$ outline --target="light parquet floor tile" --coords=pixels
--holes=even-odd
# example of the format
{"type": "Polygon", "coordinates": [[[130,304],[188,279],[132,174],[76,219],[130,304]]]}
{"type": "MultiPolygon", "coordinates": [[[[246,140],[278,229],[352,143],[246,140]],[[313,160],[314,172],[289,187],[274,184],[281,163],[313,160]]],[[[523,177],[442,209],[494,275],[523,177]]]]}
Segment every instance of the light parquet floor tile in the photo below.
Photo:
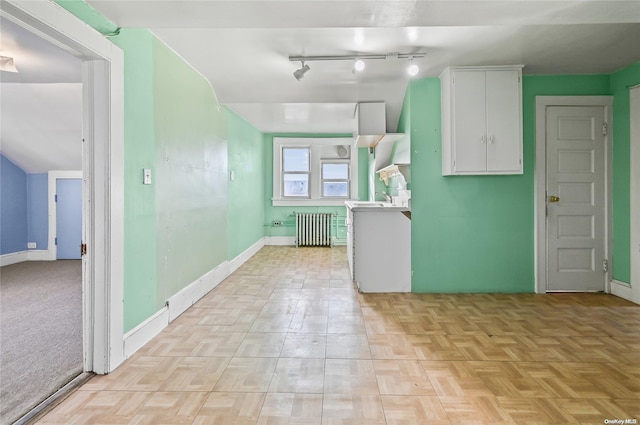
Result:
{"type": "Polygon", "coordinates": [[[51,425],[398,425],[463,424],[604,424],[605,419],[640,420],[640,306],[605,294],[360,294],[350,279],[345,248],[265,247],[108,376],[95,376],[36,423],[51,425]]]}

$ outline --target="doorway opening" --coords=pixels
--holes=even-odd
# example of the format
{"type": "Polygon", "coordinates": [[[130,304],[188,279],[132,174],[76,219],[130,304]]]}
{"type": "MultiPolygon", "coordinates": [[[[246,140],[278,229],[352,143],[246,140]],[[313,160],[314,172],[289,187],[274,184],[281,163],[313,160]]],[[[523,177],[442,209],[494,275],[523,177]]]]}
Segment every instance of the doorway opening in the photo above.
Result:
{"type": "Polygon", "coordinates": [[[87,247],[81,266],[83,279],[81,297],[82,313],[82,371],[102,374],[110,372],[124,360],[123,329],[123,263],[124,169],[123,158],[124,72],[122,51],[101,35],[53,2],[27,2],[4,0],[0,5],[0,17],[80,59],[82,70],[82,141],[82,180],[83,216],[82,241],[87,247]]]}

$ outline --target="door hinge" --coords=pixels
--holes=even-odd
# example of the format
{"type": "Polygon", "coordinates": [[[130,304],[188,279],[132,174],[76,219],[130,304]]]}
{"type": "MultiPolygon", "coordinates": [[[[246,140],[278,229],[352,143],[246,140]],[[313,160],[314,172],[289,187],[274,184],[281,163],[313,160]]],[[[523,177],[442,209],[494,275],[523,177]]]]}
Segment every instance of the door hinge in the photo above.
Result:
{"type": "Polygon", "coordinates": [[[81,256],[83,256],[87,254],[87,244],[85,243],[81,243],[80,246],[80,250],[81,256]]]}
{"type": "Polygon", "coordinates": [[[54,239],[54,243],[57,247],[57,237],[55,237],[54,239]]]}
{"type": "Polygon", "coordinates": [[[608,272],[608,261],[609,260],[605,259],[603,261],[603,272],[608,272]]]}
{"type": "Polygon", "coordinates": [[[56,193],[54,196],[54,202],[58,202],[58,196],[56,193]]]}
{"type": "Polygon", "coordinates": [[[609,135],[608,134],[608,123],[604,122],[602,126],[602,132],[603,136],[609,135]]]}

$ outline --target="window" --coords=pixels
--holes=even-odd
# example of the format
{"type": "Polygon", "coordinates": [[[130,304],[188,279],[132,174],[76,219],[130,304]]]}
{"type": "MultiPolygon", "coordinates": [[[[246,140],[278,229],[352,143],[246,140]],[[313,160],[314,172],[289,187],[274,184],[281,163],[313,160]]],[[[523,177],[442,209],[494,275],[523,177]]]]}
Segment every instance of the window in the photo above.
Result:
{"type": "Polygon", "coordinates": [[[283,186],[282,195],[285,197],[296,197],[309,198],[310,152],[310,148],[282,148],[282,149],[282,180],[283,186]]]}
{"type": "Polygon", "coordinates": [[[357,164],[358,160],[357,149],[352,147],[354,139],[348,138],[274,138],[273,145],[273,206],[315,205],[344,205],[344,200],[357,198],[357,164]]]}
{"type": "Polygon", "coordinates": [[[323,162],[321,171],[322,179],[322,197],[338,197],[349,198],[349,164],[345,163],[323,162]]]}

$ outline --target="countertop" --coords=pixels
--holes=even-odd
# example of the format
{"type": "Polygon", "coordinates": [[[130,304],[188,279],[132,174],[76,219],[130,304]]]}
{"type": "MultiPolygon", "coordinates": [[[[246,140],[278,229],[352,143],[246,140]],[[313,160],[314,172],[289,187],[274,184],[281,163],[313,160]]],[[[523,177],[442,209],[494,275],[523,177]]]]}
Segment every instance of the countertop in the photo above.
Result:
{"type": "Polygon", "coordinates": [[[353,211],[360,212],[410,212],[410,208],[401,206],[396,206],[388,202],[374,201],[345,201],[345,206],[353,211]]]}

